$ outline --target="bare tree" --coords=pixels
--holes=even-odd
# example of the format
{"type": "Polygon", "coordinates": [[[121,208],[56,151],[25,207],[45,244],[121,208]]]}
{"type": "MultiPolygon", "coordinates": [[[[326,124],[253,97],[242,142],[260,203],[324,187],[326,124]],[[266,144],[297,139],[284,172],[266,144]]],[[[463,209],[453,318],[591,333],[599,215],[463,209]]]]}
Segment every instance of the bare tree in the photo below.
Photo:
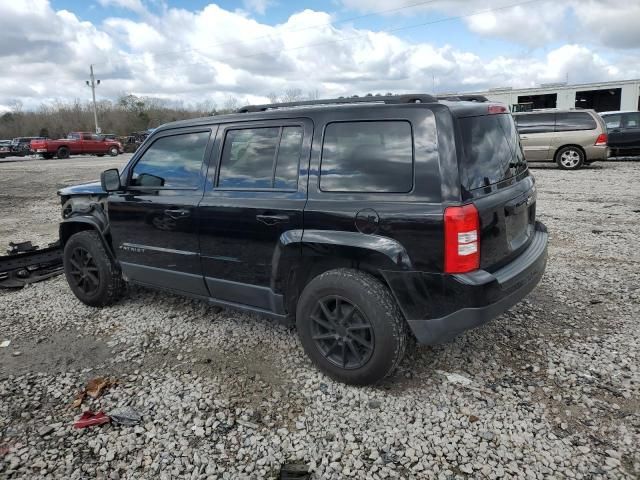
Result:
{"type": "Polygon", "coordinates": [[[304,98],[303,95],[302,90],[298,88],[290,88],[286,90],[285,91],[283,95],[282,94],[281,101],[284,102],[293,102],[302,100],[304,98]]]}

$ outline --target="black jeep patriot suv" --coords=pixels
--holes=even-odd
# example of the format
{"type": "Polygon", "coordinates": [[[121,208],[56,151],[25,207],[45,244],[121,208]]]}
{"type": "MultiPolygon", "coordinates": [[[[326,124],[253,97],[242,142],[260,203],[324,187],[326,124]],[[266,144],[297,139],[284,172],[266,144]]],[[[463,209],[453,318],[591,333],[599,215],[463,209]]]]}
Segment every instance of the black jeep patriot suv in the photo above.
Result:
{"type": "Polygon", "coordinates": [[[191,296],[219,305],[254,312],[295,324],[305,351],[322,371],[343,382],[366,385],[391,374],[403,356],[410,334],[425,345],[441,342],[491,319],[515,304],[536,286],[546,266],[547,234],[544,225],[535,221],[536,189],[524,158],[512,117],[501,104],[460,99],[439,100],[428,95],[401,95],[248,106],[233,114],[170,123],[155,130],[120,173],[115,168],[102,173],[101,182],[62,189],[63,219],[60,230],[66,277],[74,294],[85,304],[103,307],[119,299],[125,281],[191,296]]]}

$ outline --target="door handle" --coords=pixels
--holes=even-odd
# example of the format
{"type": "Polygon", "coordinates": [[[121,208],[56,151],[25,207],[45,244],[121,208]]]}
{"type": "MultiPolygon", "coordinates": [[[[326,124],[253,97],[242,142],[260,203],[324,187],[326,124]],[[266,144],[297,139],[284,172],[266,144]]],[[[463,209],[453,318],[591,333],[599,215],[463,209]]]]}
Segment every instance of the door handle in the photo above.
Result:
{"type": "Polygon", "coordinates": [[[164,213],[168,216],[174,219],[180,218],[182,217],[186,217],[190,215],[190,211],[188,209],[172,208],[173,209],[168,209],[164,210],[164,213]]]}
{"type": "Polygon", "coordinates": [[[256,219],[260,222],[264,224],[269,226],[274,225],[280,223],[288,223],[291,218],[287,215],[256,215],[256,219]]]}

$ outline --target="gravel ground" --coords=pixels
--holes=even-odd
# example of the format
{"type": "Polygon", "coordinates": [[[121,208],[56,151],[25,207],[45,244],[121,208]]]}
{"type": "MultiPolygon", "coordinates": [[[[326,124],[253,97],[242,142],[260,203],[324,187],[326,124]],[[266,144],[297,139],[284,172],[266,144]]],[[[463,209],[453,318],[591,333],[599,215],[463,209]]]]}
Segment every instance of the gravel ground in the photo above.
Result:
{"type": "MultiPolygon", "coordinates": [[[[640,230],[640,163],[605,163],[573,173],[549,168],[537,168],[539,219],[548,225],[551,236],[549,265],[541,284],[527,299],[487,325],[440,347],[417,347],[403,363],[397,375],[378,387],[358,388],[335,383],[315,370],[303,352],[295,332],[264,319],[214,308],[200,302],[134,287],[117,306],[99,310],[79,304],[61,276],[17,291],[0,291],[0,339],[11,339],[11,346],[0,349],[0,478],[276,478],[282,463],[303,463],[313,471],[313,478],[638,478],[640,474],[640,306],[640,258],[637,235],[640,230]],[[71,428],[83,409],[108,411],[129,405],[144,415],[136,426],[105,425],[82,430],[71,428]],[[78,391],[95,376],[109,376],[119,381],[97,399],[85,400],[82,409],[69,406],[78,391]]],[[[54,240],[59,209],[53,191],[62,185],[98,177],[99,170],[122,163],[122,158],[0,164],[0,245],[16,239],[54,240]]]]}

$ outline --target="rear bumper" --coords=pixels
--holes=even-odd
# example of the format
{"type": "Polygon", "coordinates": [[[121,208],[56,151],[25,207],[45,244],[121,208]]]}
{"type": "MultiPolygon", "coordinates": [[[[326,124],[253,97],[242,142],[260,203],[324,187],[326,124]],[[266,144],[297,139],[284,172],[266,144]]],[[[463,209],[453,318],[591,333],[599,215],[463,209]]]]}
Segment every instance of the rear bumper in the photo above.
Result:
{"type": "Polygon", "coordinates": [[[597,146],[593,145],[585,147],[586,159],[589,162],[605,160],[608,158],[608,150],[609,150],[607,146],[597,146]]]}
{"type": "Polygon", "coordinates": [[[423,344],[436,344],[449,340],[464,331],[480,326],[504,312],[517,303],[524,297],[538,284],[546,268],[548,235],[545,225],[537,222],[534,237],[529,246],[523,253],[510,263],[492,273],[480,270],[465,274],[448,275],[417,272],[383,272],[412,331],[418,341],[423,344]]]}

